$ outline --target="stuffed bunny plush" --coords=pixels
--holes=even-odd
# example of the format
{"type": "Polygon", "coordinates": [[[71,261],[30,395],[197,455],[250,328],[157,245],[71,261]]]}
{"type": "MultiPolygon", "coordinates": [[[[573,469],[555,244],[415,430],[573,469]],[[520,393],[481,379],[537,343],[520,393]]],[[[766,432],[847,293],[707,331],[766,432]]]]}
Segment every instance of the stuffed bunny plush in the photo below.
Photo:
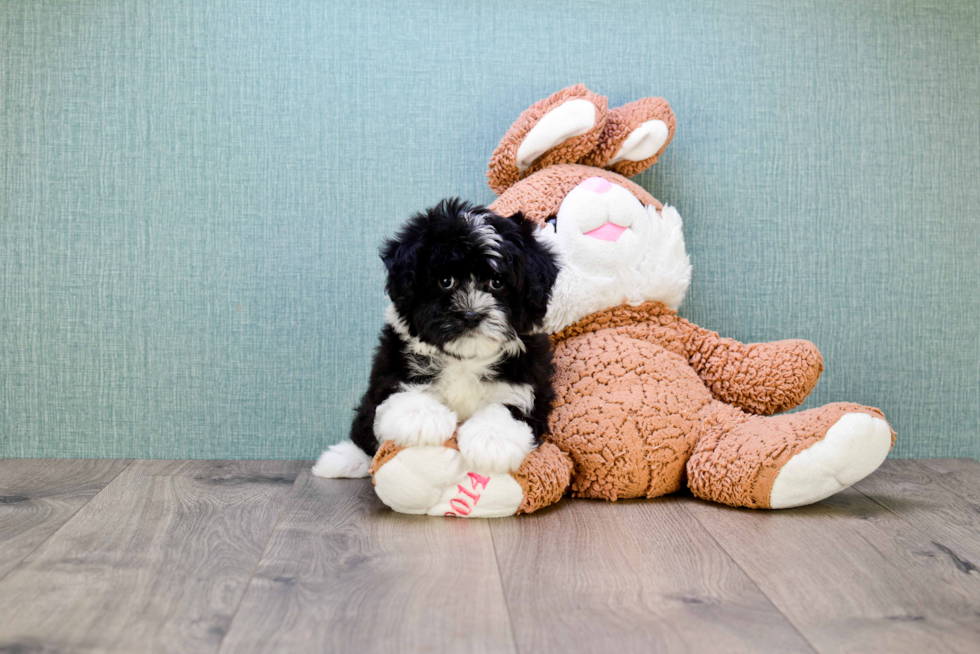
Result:
{"type": "Polygon", "coordinates": [[[882,463],[894,441],[893,433],[880,410],[850,403],[836,403],[788,415],[774,415],[799,405],[815,386],[824,364],[816,346],[800,339],[744,345],[688,322],[675,313],[689,286],[691,269],[679,214],[628,179],[653,165],[675,135],[675,117],[666,100],[650,97],[609,110],[606,99],[579,85],[558,92],[525,110],[503,138],[490,160],[488,183],[499,196],[490,208],[503,216],[519,212],[541,224],[540,234],[559,256],[560,269],[545,323],[554,347],[557,397],[551,417],[549,441],[530,454],[519,470],[501,476],[470,469],[451,440],[441,447],[400,449],[386,443],[371,465],[377,492],[388,505],[402,512],[482,517],[531,512],[565,495],[604,499],[656,497],[687,487],[699,498],[730,505],[757,508],[785,508],[815,503],[864,478],[882,463]]]}

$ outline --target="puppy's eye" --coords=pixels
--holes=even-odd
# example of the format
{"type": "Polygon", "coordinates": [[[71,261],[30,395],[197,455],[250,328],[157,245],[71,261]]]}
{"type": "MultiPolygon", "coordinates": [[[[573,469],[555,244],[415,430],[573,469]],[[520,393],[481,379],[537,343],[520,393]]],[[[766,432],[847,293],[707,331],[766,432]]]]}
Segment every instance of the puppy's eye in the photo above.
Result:
{"type": "Polygon", "coordinates": [[[504,285],[503,281],[496,277],[495,277],[490,280],[489,284],[489,288],[494,291],[499,291],[503,289],[504,285]]]}
{"type": "Polygon", "coordinates": [[[546,219],[546,224],[552,225],[556,232],[557,230],[557,217],[553,215],[546,219]]]}
{"type": "Polygon", "coordinates": [[[440,287],[444,290],[451,290],[455,285],[455,280],[452,276],[447,276],[439,280],[440,287]]]}

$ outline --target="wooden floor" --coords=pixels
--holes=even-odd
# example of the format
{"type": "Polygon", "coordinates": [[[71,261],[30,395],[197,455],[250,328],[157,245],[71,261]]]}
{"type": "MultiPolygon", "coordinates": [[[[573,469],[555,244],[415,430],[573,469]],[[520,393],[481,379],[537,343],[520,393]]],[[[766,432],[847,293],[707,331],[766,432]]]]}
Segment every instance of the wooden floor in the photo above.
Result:
{"type": "Polygon", "coordinates": [[[67,652],[676,652],[980,652],[980,464],[971,460],[888,461],[874,476],[816,506],[777,512],[730,509],[684,496],[612,503],[568,499],[535,515],[487,521],[401,516],[380,504],[368,480],[323,480],[311,476],[309,462],[250,461],[0,460],[0,653],[67,652]]]}

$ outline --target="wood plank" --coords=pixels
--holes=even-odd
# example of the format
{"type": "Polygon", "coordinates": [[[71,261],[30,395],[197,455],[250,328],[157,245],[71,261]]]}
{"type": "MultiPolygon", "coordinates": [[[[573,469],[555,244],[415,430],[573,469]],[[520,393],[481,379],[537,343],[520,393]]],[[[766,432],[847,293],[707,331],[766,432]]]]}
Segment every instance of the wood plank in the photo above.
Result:
{"type": "Polygon", "coordinates": [[[0,461],[0,580],[32,551],[54,533],[84,505],[130,464],[132,460],[6,459],[0,461]]]}
{"type": "Polygon", "coordinates": [[[975,475],[980,473],[980,461],[968,458],[946,458],[942,459],[918,459],[919,463],[944,474],[951,473],[962,472],[975,475]]]}
{"type": "Polygon", "coordinates": [[[918,460],[919,464],[938,475],[940,483],[972,504],[976,511],[980,512],[980,462],[972,459],[959,458],[957,459],[926,459],[918,460]]]}
{"type": "Polygon", "coordinates": [[[934,543],[964,570],[980,572],[980,465],[958,478],[954,472],[947,477],[914,460],[887,460],[876,472],[855,485],[855,489],[898,515],[905,521],[931,536],[934,543]],[[955,489],[965,493],[967,497],[958,494],[955,489]]]}
{"type": "Polygon", "coordinates": [[[136,461],[0,583],[0,651],[79,651],[216,652],[290,491],[301,462],[262,461],[136,461]]]}
{"type": "Polygon", "coordinates": [[[790,510],[758,511],[731,508],[693,500],[688,501],[696,517],[816,649],[825,652],[976,652],[980,637],[980,574],[964,571],[933,539],[852,488],[815,505],[790,510]]]}
{"type": "Polygon", "coordinates": [[[551,509],[536,514],[490,522],[519,651],[523,652],[640,651],[813,652],[807,643],[675,497],[654,500],[622,501],[613,503],[566,499],[551,509]]]}
{"type": "Polygon", "coordinates": [[[222,647],[222,652],[357,652],[362,651],[513,652],[513,642],[487,520],[467,520],[398,515],[383,506],[374,493],[370,480],[326,480],[313,477],[304,469],[222,647]]]}

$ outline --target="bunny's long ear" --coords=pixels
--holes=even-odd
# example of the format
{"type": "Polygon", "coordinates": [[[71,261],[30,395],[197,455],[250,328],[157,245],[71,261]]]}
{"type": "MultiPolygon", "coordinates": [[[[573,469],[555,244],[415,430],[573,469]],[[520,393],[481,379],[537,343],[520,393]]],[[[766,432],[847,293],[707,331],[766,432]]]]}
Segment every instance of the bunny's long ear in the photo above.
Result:
{"type": "Polygon", "coordinates": [[[597,147],[582,160],[583,164],[606,168],[626,177],[632,177],[647,169],[656,162],[673,137],[676,125],[675,116],[666,100],[659,98],[644,98],[609,111],[607,122],[597,147]]]}
{"type": "Polygon", "coordinates": [[[492,155],[487,174],[490,186],[498,195],[522,178],[551,164],[578,162],[595,148],[606,126],[607,99],[592,92],[580,84],[562,90],[533,105],[522,113],[507,132],[492,155]]]}

